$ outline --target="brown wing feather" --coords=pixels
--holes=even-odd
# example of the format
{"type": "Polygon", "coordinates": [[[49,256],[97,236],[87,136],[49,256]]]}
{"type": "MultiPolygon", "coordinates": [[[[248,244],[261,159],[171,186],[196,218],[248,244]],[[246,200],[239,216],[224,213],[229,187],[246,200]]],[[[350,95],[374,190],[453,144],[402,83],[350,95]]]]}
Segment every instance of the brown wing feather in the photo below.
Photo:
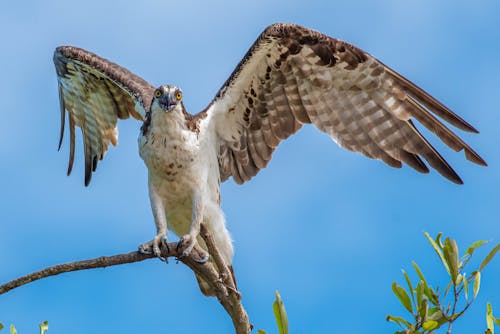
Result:
{"type": "Polygon", "coordinates": [[[98,160],[102,160],[108,148],[110,143],[116,146],[118,141],[117,119],[126,119],[132,116],[139,120],[144,120],[151,102],[154,87],[141,78],[122,67],[85,50],[69,46],[61,46],[54,51],[54,62],[58,77],[59,93],[61,109],[61,127],[59,145],[60,149],[63,139],[66,110],[68,114],[70,131],[70,155],[67,175],[71,173],[74,159],[75,133],[75,127],[80,127],[83,135],[85,160],[85,185],[89,184],[92,172],[96,169],[98,160]]]}
{"type": "Polygon", "coordinates": [[[317,128],[331,136],[339,145],[399,168],[403,162],[422,173],[429,173],[428,168],[422,158],[445,177],[456,183],[463,183],[458,175],[413,125],[411,118],[415,119],[436,135],[447,145],[455,151],[464,150],[467,159],[480,165],[486,165],[485,161],[461,139],[434,116],[439,117],[460,129],[471,132],[478,132],[472,126],[417,86],[357,47],[303,27],[287,24],[276,24],[269,27],[261,34],[206,110],[213,113],[216,131],[221,139],[221,153],[219,159],[222,181],[232,176],[238,184],[247,181],[267,165],[274,150],[280,142],[300,129],[303,123],[313,123],[317,128]]]}

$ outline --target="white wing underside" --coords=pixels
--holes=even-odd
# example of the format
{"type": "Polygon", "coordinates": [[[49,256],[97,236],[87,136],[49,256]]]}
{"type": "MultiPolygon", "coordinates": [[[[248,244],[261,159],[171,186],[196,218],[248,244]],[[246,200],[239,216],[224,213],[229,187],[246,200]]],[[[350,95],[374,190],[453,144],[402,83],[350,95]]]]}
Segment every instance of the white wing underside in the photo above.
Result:
{"type": "Polygon", "coordinates": [[[412,83],[365,52],[349,44],[300,26],[279,24],[268,27],[259,37],[206,110],[214,130],[221,139],[219,157],[222,181],[232,176],[237,183],[246,182],[267,165],[279,143],[300,129],[303,124],[311,123],[320,130],[328,134],[340,146],[399,168],[405,163],[420,172],[427,173],[429,170],[422,158],[444,176],[456,183],[462,182],[458,175],[414,126],[413,120],[417,120],[456,152],[464,149],[467,159],[481,165],[486,164],[478,154],[439,120],[436,116],[465,131],[477,132],[471,125],[412,83]]]}

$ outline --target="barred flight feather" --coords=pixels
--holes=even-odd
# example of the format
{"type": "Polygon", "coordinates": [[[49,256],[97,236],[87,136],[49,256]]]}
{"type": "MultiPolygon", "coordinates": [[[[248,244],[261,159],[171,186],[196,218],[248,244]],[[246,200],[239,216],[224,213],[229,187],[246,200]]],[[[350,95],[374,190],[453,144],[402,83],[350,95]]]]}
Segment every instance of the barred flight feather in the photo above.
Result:
{"type": "Polygon", "coordinates": [[[477,132],[475,128],[420,88],[364,51],[350,44],[330,37],[310,29],[290,24],[276,24],[270,26],[260,35],[211,103],[203,113],[212,113],[216,131],[221,139],[219,159],[222,181],[232,176],[238,184],[249,180],[268,164],[273,152],[280,142],[299,130],[303,124],[312,123],[320,130],[326,133],[341,146],[371,158],[378,159],[393,167],[400,168],[403,162],[421,173],[429,173],[428,168],[422,158],[445,177],[456,183],[463,183],[459,176],[414,125],[412,119],[417,120],[455,151],[464,150],[467,159],[479,165],[486,165],[485,161],[468,145],[440,121],[437,117],[464,131],[477,132]]]}

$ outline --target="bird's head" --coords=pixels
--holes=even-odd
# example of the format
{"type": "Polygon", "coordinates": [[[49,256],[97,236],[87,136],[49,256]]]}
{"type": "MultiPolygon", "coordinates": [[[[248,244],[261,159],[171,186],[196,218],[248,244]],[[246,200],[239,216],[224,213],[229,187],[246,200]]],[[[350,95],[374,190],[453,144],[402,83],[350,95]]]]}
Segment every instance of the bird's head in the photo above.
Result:
{"type": "Polygon", "coordinates": [[[176,108],[176,106],[181,105],[182,97],[182,93],[181,89],[175,86],[166,85],[162,85],[154,91],[153,96],[152,107],[156,106],[166,113],[170,112],[176,108]]]}

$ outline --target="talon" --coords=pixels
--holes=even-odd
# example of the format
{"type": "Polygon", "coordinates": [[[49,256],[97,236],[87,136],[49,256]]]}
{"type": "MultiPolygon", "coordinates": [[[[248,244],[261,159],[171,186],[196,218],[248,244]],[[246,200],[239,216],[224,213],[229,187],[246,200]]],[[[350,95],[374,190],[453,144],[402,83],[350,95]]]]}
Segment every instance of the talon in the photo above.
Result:
{"type": "MultiPolygon", "coordinates": [[[[170,252],[170,248],[168,244],[168,240],[166,236],[165,236],[161,238],[161,242],[162,246],[166,248],[166,253],[169,254],[170,252]]],[[[168,256],[166,257],[159,256],[160,260],[161,260],[167,264],[168,264],[168,256]]]]}
{"type": "Polygon", "coordinates": [[[140,245],[138,248],[138,252],[142,254],[146,254],[148,255],[152,254],[152,252],[143,248],[144,245],[140,245]]]}
{"type": "Polygon", "coordinates": [[[182,248],[182,239],[180,239],[177,244],[176,248],[176,252],[179,253],[182,248]]]}
{"type": "MultiPolygon", "coordinates": [[[[191,234],[187,234],[183,236],[182,236],[179,241],[176,248],[177,252],[178,253],[182,251],[181,255],[178,256],[177,261],[178,261],[183,258],[190,255],[197,243],[196,237],[191,234]]],[[[207,262],[209,258],[209,254],[207,253],[203,253],[201,258],[193,257],[193,260],[198,263],[202,264],[207,262]]]]}
{"type": "Polygon", "coordinates": [[[166,248],[168,254],[169,252],[170,254],[170,248],[168,242],[168,240],[166,236],[164,236],[161,240],[162,245],[166,248]]]}
{"type": "Polygon", "coordinates": [[[169,251],[168,244],[168,240],[166,235],[161,233],[157,235],[152,240],[143,244],[139,246],[139,252],[143,254],[153,254],[157,257],[162,261],[168,263],[168,259],[162,256],[161,255],[161,247],[162,245],[166,247],[167,247],[167,252],[169,251]]]}
{"type": "Polygon", "coordinates": [[[183,250],[181,257],[184,257],[189,255],[196,244],[196,238],[194,237],[190,234],[185,234],[187,235],[182,236],[178,244],[177,249],[178,253],[182,248],[183,250]]]}

